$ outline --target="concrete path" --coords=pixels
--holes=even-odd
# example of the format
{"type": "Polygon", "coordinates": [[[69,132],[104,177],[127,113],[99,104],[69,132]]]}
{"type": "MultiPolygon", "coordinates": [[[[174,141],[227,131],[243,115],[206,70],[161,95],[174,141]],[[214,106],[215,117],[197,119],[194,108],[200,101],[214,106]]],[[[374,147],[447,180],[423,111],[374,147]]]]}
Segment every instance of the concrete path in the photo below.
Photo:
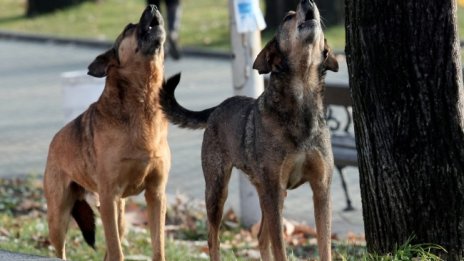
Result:
{"type": "Polygon", "coordinates": [[[25,261],[23,260],[32,261],[58,261],[63,259],[45,257],[23,254],[15,253],[7,251],[0,250],[0,261],[25,261]]]}
{"type": "MultiPolygon", "coordinates": [[[[51,138],[64,124],[62,89],[63,81],[61,74],[68,71],[86,70],[87,66],[104,49],[42,43],[33,43],[8,40],[0,40],[0,177],[6,177],[29,174],[42,175],[49,145],[51,138]]],[[[217,104],[232,94],[231,65],[229,60],[193,57],[185,57],[177,62],[168,59],[165,64],[166,74],[170,75],[177,72],[182,72],[182,78],[176,94],[181,104],[190,109],[203,109],[217,104]]],[[[171,199],[177,192],[202,201],[204,193],[204,183],[200,163],[200,148],[203,131],[186,130],[171,126],[169,137],[173,158],[171,171],[167,191],[171,199]]],[[[363,227],[358,173],[356,168],[347,168],[346,177],[356,211],[344,213],[345,201],[338,174],[334,173],[332,190],[333,194],[333,232],[343,236],[348,232],[363,233],[363,227]]],[[[285,216],[314,226],[314,220],[311,190],[308,185],[289,192],[285,205],[285,216]]],[[[238,178],[233,176],[229,188],[228,205],[238,211],[238,178]]],[[[346,65],[343,65],[339,74],[328,73],[327,81],[347,81],[346,65]]]]}

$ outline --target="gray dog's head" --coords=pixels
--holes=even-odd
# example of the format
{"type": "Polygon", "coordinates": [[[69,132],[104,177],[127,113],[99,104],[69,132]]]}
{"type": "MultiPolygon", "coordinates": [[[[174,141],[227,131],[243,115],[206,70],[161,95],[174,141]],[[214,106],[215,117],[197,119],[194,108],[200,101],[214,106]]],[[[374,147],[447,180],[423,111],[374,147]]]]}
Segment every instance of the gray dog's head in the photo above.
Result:
{"type": "Polygon", "coordinates": [[[320,15],[317,7],[313,0],[301,0],[297,6],[297,10],[288,12],[280,24],[275,35],[256,58],[253,68],[258,70],[260,74],[272,72],[288,71],[305,73],[305,71],[314,66],[318,68],[322,65],[324,70],[338,71],[338,64],[326,42],[324,36],[321,26],[320,15]]]}

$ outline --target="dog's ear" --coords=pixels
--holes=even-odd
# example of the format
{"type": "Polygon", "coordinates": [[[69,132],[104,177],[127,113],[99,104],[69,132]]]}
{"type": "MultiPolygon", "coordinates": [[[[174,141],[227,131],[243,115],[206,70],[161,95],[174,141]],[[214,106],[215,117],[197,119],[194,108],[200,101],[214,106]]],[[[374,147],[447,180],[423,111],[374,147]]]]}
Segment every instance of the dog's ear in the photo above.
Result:
{"type": "Polygon", "coordinates": [[[266,74],[270,72],[275,72],[279,71],[283,68],[283,64],[284,60],[283,61],[282,55],[278,46],[278,43],[275,37],[269,42],[268,42],[261,52],[258,55],[253,65],[253,69],[258,70],[259,74],[266,74]]]}
{"type": "Polygon", "coordinates": [[[108,69],[112,62],[116,60],[116,55],[114,49],[110,49],[104,53],[97,56],[94,60],[88,67],[88,73],[86,74],[96,77],[101,78],[106,76],[107,74],[108,69]]]}
{"type": "Polygon", "coordinates": [[[323,65],[326,70],[330,70],[334,72],[338,72],[339,68],[338,62],[331,49],[328,45],[327,42],[326,38],[325,40],[325,44],[323,53],[324,57],[323,65]]]}

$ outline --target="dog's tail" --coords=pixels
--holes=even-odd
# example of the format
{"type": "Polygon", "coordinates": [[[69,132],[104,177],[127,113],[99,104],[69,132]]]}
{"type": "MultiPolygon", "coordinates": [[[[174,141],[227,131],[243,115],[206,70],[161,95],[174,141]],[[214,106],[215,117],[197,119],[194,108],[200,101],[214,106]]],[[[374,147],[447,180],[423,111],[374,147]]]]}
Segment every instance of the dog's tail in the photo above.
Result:
{"type": "Polygon", "coordinates": [[[89,204],[84,200],[76,200],[71,212],[72,217],[73,217],[78,225],[87,244],[89,244],[95,250],[95,235],[96,229],[95,220],[95,216],[93,211],[89,204]]]}
{"type": "Polygon", "coordinates": [[[171,77],[163,83],[163,86],[160,92],[160,102],[162,109],[170,122],[182,128],[197,129],[205,128],[207,124],[208,119],[211,113],[215,110],[217,106],[201,111],[192,111],[185,108],[180,105],[175,98],[174,92],[180,80],[180,72],[171,77]]]}

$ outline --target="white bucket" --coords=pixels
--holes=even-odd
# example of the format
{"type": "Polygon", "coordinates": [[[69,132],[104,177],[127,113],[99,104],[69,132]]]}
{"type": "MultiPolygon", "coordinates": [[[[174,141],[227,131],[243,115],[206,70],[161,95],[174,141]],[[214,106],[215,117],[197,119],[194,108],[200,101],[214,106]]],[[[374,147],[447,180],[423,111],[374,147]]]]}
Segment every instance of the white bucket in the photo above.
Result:
{"type": "Polygon", "coordinates": [[[71,121],[87,109],[89,105],[98,100],[104,88],[105,78],[97,78],[87,75],[85,71],[71,71],[62,73],[61,75],[63,82],[62,90],[63,100],[63,109],[65,122],[71,121]]]}

